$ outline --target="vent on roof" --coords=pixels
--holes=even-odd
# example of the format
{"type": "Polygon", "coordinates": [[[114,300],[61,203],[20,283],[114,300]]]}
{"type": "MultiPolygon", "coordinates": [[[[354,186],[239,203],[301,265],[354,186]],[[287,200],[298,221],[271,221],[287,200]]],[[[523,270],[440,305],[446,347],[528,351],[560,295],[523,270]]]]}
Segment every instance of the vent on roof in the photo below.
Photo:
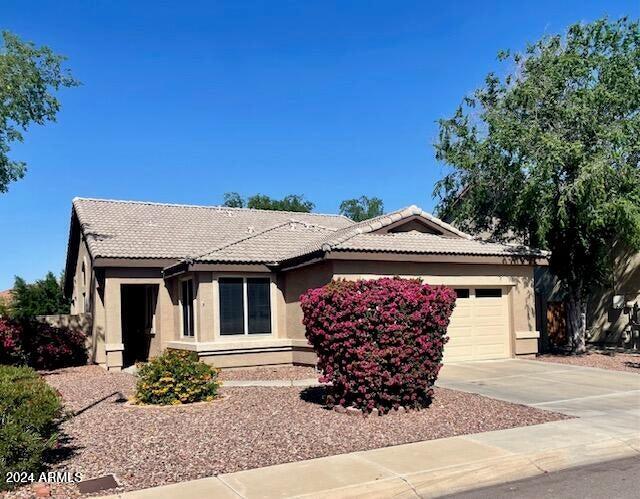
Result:
{"type": "Polygon", "coordinates": [[[255,227],[253,226],[248,226],[247,229],[247,233],[249,234],[253,234],[255,231],[255,227]]]}

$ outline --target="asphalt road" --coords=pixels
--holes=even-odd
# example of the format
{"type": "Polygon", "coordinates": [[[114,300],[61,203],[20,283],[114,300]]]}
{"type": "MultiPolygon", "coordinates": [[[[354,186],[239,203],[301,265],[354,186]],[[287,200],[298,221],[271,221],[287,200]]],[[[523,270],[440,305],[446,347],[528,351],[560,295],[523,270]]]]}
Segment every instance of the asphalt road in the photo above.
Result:
{"type": "Polygon", "coordinates": [[[623,499],[630,498],[637,499],[640,495],[640,456],[626,459],[606,462],[548,474],[523,480],[475,490],[446,497],[458,499],[492,499],[507,498],[530,499],[544,499],[573,498],[588,499],[592,498],[623,499]]]}

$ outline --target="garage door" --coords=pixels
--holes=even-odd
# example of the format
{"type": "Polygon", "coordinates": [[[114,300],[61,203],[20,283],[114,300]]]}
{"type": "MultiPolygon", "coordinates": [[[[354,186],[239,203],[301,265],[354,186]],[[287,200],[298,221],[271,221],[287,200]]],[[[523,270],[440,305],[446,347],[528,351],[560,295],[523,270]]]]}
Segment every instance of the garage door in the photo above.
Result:
{"type": "Polygon", "coordinates": [[[508,304],[506,290],[501,288],[456,288],[458,297],[448,330],[449,342],[445,345],[444,354],[444,362],[455,362],[462,361],[505,358],[510,356],[508,304]]]}

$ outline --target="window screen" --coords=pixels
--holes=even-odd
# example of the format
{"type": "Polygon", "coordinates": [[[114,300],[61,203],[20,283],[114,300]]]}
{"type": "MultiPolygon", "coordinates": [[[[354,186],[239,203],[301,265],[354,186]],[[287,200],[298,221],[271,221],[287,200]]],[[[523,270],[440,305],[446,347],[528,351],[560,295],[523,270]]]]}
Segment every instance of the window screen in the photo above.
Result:
{"type": "Polygon", "coordinates": [[[191,337],[194,336],[193,297],[193,281],[190,279],[181,282],[181,297],[182,309],[183,331],[183,336],[187,336],[191,337]]]}
{"type": "Polygon", "coordinates": [[[476,298],[484,298],[501,297],[502,295],[502,290],[499,288],[480,288],[476,289],[476,298]]]}
{"type": "Polygon", "coordinates": [[[220,335],[227,335],[244,334],[244,316],[243,301],[244,297],[243,282],[243,278],[220,278],[219,283],[220,315],[220,335]]]}
{"type": "Polygon", "coordinates": [[[459,299],[465,298],[469,298],[470,294],[470,290],[467,288],[455,288],[454,291],[459,299]]]}
{"type": "Polygon", "coordinates": [[[271,332],[270,294],[270,279],[247,278],[247,286],[248,334],[267,334],[271,332]]]}

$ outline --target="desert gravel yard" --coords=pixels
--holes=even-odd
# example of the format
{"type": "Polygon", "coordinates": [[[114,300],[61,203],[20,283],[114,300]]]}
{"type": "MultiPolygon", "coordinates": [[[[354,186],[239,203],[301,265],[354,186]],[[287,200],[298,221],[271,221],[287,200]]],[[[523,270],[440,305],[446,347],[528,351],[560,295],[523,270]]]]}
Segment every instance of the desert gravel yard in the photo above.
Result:
{"type": "Polygon", "coordinates": [[[621,371],[632,372],[640,374],[640,354],[622,353],[612,353],[588,352],[587,354],[579,356],[571,355],[555,355],[547,354],[539,356],[534,360],[567,364],[585,367],[591,367],[621,371]]]}
{"type": "MultiPolygon", "coordinates": [[[[336,413],[320,405],[322,388],[266,387],[222,388],[222,399],[210,403],[175,407],[136,407],[123,403],[118,393],[130,396],[136,380],[132,374],[108,373],[95,365],[58,371],[45,375],[48,382],[60,391],[68,408],[78,413],[63,425],[74,454],[55,465],[60,469],[83,472],[85,480],[113,472],[123,484],[123,490],[142,488],[281,463],[411,442],[537,424],[567,418],[562,415],[453,390],[437,389],[434,402],[429,409],[417,412],[365,418],[336,413]]],[[[70,486],[53,486],[53,496],[68,496],[74,492],[70,486]]]]}
{"type": "Polygon", "coordinates": [[[220,373],[220,379],[223,381],[250,380],[301,380],[314,378],[317,379],[318,375],[313,367],[305,366],[275,366],[271,367],[243,368],[226,369],[222,369],[220,373]]]}

